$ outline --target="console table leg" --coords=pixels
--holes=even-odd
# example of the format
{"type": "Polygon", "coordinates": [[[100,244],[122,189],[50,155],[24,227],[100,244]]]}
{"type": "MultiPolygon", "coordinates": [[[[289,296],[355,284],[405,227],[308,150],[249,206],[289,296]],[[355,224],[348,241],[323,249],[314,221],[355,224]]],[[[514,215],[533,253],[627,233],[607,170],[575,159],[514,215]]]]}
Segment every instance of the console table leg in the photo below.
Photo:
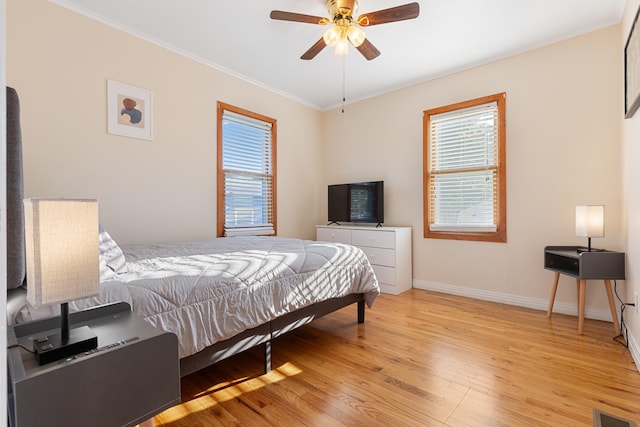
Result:
{"type": "Polygon", "coordinates": [[[582,279],[578,279],[578,318],[579,316],[578,323],[578,332],[581,336],[583,334],[584,324],[585,307],[586,293],[586,280],[582,279]]]}
{"type": "Polygon", "coordinates": [[[553,284],[548,307],[547,316],[549,319],[552,315],[553,307],[555,299],[558,284],[560,275],[560,273],[556,272],[554,274],[553,284]]]}
{"type": "Polygon", "coordinates": [[[612,316],[612,318],[616,335],[620,335],[621,331],[619,322],[616,309],[615,303],[610,280],[604,280],[605,289],[606,291],[612,316]]]}

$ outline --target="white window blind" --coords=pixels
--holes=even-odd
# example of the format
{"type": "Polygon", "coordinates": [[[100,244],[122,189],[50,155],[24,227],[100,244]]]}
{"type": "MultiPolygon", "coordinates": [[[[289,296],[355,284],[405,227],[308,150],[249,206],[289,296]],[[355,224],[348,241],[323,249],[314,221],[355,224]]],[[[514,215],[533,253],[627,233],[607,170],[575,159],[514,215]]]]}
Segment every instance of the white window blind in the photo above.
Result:
{"type": "Polygon", "coordinates": [[[498,176],[498,110],[496,101],[481,105],[430,116],[430,163],[429,180],[431,199],[429,216],[430,220],[429,227],[430,231],[475,232],[493,232],[497,230],[498,176]]]}
{"type": "Polygon", "coordinates": [[[274,181],[272,151],[272,127],[270,123],[230,111],[224,109],[222,117],[222,163],[224,179],[224,236],[251,235],[270,235],[275,234],[273,222],[273,207],[274,181]]]}

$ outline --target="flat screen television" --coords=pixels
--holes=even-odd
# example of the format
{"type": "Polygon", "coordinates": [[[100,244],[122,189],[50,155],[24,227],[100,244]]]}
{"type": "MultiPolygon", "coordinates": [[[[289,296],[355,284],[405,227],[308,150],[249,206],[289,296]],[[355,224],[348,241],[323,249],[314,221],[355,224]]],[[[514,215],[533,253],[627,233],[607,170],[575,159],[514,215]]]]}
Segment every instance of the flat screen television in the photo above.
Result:
{"type": "Polygon", "coordinates": [[[366,182],[331,185],[328,186],[328,220],[330,224],[343,222],[360,223],[374,223],[380,226],[384,223],[384,181],[372,181],[366,182]]]}

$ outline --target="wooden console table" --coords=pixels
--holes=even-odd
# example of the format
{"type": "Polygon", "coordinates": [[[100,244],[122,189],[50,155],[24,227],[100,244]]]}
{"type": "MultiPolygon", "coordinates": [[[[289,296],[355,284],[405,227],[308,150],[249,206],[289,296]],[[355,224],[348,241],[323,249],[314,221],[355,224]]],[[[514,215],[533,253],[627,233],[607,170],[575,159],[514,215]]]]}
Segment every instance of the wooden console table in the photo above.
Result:
{"type": "Polygon", "coordinates": [[[555,272],[553,281],[553,285],[546,317],[551,317],[560,274],[576,277],[578,300],[578,333],[583,335],[586,292],[586,280],[603,280],[608,299],[616,335],[620,333],[620,326],[617,315],[615,303],[610,280],[625,280],[625,253],[596,249],[589,251],[585,247],[573,246],[547,246],[544,250],[544,268],[555,272]]]}

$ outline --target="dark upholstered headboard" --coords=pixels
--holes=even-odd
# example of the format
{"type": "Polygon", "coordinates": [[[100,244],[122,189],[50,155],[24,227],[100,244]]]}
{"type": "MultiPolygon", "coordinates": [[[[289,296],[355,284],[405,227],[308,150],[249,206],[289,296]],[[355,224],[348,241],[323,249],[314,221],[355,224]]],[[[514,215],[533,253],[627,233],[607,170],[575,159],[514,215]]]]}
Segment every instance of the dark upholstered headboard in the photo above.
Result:
{"type": "Polygon", "coordinates": [[[6,143],[7,161],[7,189],[6,193],[7,223],[7,289],[13,289],[21,286],[25,279],[26,264],[25,257],[23,200],[23,177],[22,144],[20,121],[20,112],[19,99],[16,91],[12,88],[7,87],[7,139],[6,143]]]}

